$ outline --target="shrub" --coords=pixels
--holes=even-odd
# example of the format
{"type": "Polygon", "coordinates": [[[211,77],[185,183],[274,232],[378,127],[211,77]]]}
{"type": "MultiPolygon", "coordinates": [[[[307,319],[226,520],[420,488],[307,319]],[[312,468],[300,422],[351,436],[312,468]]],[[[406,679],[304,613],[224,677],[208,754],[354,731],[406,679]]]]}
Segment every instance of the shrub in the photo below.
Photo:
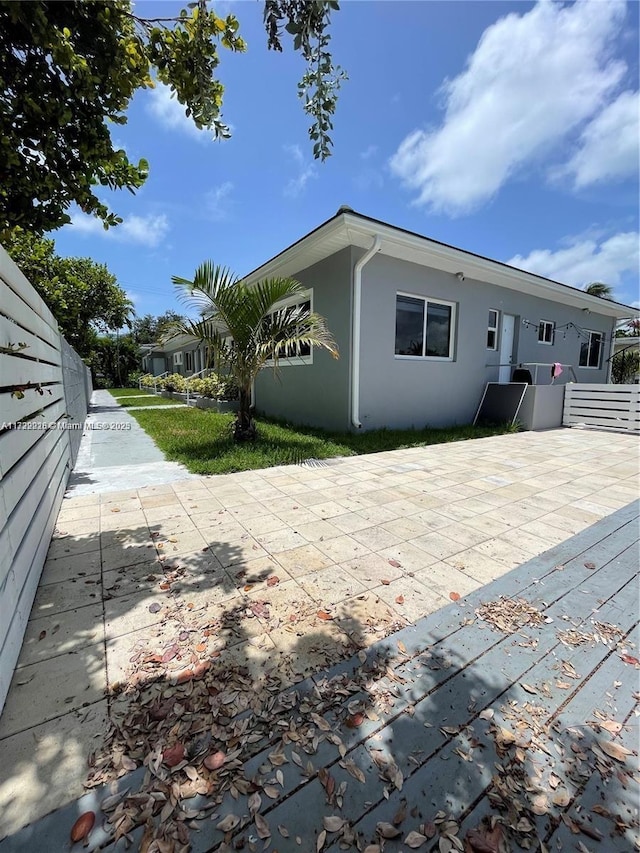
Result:
{"type": "Polygon", "coordinates": [[[160,380],[161,386],[164,390],[171,392],[182,392],[186,391],[186,380],[182,375],[175,373],[167,376],[160,380]]]}
{"type": "Polygon", "coordinates": [[[221,380],[218,395],[218,399],[230,401],[239,399],[239,388],[234,379],[226,378],[221,378],[221,380]]]}
{"type": "Polygon", "coordinates": [[[152,374],[148,373],[140,376],[140,383],[142,387],[151,388],[154,386],[155,378],[152,374]]]}
{"type": "Polygon", "coordinates": [[[129,373],[126,380],[126,386],[132,388],[138,387],[139,380],[144,376],[141,371],[137,370],[129,373]]]}
{"type": "Polygon", "coordinates": [[[207,377],[203,378],[197,378],[189,382],[189,388],[196,393],[204,397],[211,398],[217,398],[220,384],[220,377],[215,374],[211,374],[207,377]]]}

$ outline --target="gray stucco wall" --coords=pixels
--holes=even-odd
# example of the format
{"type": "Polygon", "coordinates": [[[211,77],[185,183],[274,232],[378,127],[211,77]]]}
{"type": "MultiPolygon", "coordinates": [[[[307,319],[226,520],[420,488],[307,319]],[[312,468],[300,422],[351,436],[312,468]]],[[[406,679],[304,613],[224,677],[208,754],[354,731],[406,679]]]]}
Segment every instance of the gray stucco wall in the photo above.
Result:
{"type": "Polygon", "coordinates": [[[347,248],[316,264],[294,275],[302,284],[313,289],[313,310],[326,318],[328,326],[339,346],[340,357],[337,361],[327,351],[314,349],[312,364],[286,364],[282,361],[277,376],[271,367],[263,369],[256,382],[255,399],[257,412],[295,423],[312,425],[335,430],[347,430],[349,423],[351,313],[351,282],[352,248],[347,248]]]}
{"type": "MultiPolygon", "coordinates": [[[[458,281],[454,275],[377,254],[363,269],[361,354],[360,417],[364,428],[440,426],[469,423],[473,418],[486,382],[498,380],[499,352],[486,349],[488,311],[492,308],[515,316],[513,362],[560,362],[573,365],[579,382],[606,382],[610,340],[614,324],[611,318],[591,313],[475,280],[458,281]],[[454,361],[449,362],[399,359],[394,356],[396,295],[398,291],[455,302],[457,306],[454,361]],[[580,340],[575,330],[556,331],[554,345],[538,344],[537,328],[523,326],[523,318],[537,324],[540,319],[554,321],[557,327],[568,322],[606,334],[601,369],[578,368],[580,340]]],[[[540,371],[539,382],[547,382],[548,368],[540,371]]],[[[566,369],[559,381],[570,379],[566,369]]]]}

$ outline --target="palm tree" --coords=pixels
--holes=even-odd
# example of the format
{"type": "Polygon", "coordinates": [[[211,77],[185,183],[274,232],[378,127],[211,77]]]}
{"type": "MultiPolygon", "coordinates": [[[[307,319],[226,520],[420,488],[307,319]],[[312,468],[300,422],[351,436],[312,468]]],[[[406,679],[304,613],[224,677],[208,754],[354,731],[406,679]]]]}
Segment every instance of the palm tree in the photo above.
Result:
{"type": "Polygon", "coordinates": [[[594,296],[609,300],[613,300],[614,298],[613,288],[611,286],[601,282],[593,282],[584,287],[585,292],[594,296]]]}
{"type": "Polygon", "coordinates": [[[257,434],[250,410],[252,385],[261,369],[270,361],[276,371],[281,358],[303,346],[324,348],[338,359],[338,348],[324,318],[310,310],[305,288],[296,280],[289,278],[269,278],[250,285],[225,268],[206,262],[198,267],[192,281],[176,276],[171,279],[180,290],[183,301],[198,311],[201,319],[181,321],[173,324],[166,338],[185,335],[209,345],[217,367],[226,368],[239,388],[239,405],[234,431],[235,441],[253,440],[257,434]]]}

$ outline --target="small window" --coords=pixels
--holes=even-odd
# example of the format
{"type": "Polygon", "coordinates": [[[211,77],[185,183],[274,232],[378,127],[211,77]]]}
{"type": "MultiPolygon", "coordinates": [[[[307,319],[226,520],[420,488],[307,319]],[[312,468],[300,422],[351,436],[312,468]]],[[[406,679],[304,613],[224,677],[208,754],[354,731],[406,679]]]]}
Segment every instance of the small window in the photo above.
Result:
{"type": "Polygon", "coordinates": [[[453,358],[453,332],[454,304],[401,294],[397,294],[396,303],[396,321],[395,354],[399,356],[430,358],[449,360],[453,358]]]}
{"type": "Polygon", "coordinates": [[[194,359],[193,352],[186,352],[185,355],[185,367],[187,371],[193,372],[194,368],[194,359]]]}
{"type": "Polygon", "coordinates": [[[182,352],[175,352],[173,356],[174,365],[182,365],[183,358],[181,357],[183,356],[182,352]]]}
{"type": "Polygon", "coordinates": [[[581,342],[580,348],[579,367],[600,369],[604,340],[604,336],[602,332],[586,331],[587,339],[581,342]]]}
{"type": "MultiPolygon", "coordinates": [[[[286,351],[280,352],[278,359],[279,367],[292,365],[309,364],[313,364],[313,354],[311,346],[307,343],[298,343],[287,347],[286,351]]],[[[284,309],[297,309],[304,311],[313,312],[312,299],[308,298],[303,302],[299,302],[298,299],[290,299],[278,304],[272,314],[266,318],[266,322],[270,322],[270,319],[275,313],[284,309]]],[[[297,324],[299,334],[304,332],[305,326],[304,322],[297,324]]],[[[269,366],[273,365],[273,361],[269,360],[265,364],[269,366]]],[[[308,291],[310,298],[312,295],[312,291],[308,291]]]]}
{"type": "Polygon", "coordinates": [[[488,315],[487,340],[487,349],[497,351],[498,331],[498,326],[499,312],[494,309],[490,309],[488,315]]]}
{"type": "Polygon", "coordinates": [[[538,330],[538,342],[547,345],[553,345],[555,333],[555,322],[544,320],[540,320],[538,330]]]}

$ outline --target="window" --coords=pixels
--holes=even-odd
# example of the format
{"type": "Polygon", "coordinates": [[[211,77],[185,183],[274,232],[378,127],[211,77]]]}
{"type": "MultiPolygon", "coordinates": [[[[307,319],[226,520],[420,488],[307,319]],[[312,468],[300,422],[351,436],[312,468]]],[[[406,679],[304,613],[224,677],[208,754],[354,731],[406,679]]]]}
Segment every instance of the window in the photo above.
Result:
{"type": "Polygon", "coordinates": [[[604,341],[604,336],[602,332],[588,331],[584,331],[588,338],[580,343],[580,349],[579,366],[589,368],[599,368],[601,364],[601,360],[604,341]]]}
{"type": "Polygon", "coordinates": [[[490,309],[488,315],[487,342],[487,349],[497,351],[498,333],[498,328],[499,312],[494,309],[490,309]]]}
{"type": "Polygon", "coordinates": [[[555,322],[544,320],[540,320],[538,330],[538,342],[547,345],[553,345],[555,333],[555,322]]]}
{"type": "Polygon", "coordinates": [[[183,356],[182,352],[176,352],[173,356],[173,360],[174,366],[182,365],[183,356]]]}
{"type": "Polygon", "coordinates": [[[194,368],[194,357],[193,352],[186,352],[185,355],[185,369],[188,371],[193,372],[194,368]]]}
{"type": "Polygon", "coordinates": [[[446,360],[453,360],[453,338],[454,304],[402,294],[398,294],[396,300],[396,319],[395,352],[396,356],[430,358],[446,360]]]}
{"type": "MultiPolygon", "coordinates": [[[[311,364],[313,361],[313,354],[310,344],[299,343],[287,348],[287,352],[281,352],[278,357],[278,365],[281,366],[305,364],[311,364]]],[[[298,309],[309,312],[313,311],[312,302],[312,292],[309,290],[309,298],[304,301],[300,302],[296,299],[288,300],[278,304],[275,313],[284,309],[298,309]]],[[[299,333],[304,330],[304,324],[298,324],[299,333]]],[[[273,361],[269,360],[265,365],[273,365],[273,361]]]]}

